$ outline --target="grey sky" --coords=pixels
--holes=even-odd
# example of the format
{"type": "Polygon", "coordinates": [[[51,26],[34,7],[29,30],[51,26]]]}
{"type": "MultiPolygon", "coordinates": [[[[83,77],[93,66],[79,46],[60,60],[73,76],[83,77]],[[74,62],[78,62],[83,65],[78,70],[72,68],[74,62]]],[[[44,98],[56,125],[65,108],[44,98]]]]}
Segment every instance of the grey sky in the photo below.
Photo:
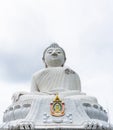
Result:
{"type": "MultiPolygon", "coordinates": [[[[0,2],[0,81],[1,91],[0,93],[1,97],[0,104],[3,104],[3,106],[0,110],[4,111],[4,110],[10,102],[11,95],[16,91],[19,91],[24,89],[29,91],[30,83],[31,78],[33,73],[39,69],[44,67],[42,60],[41,61],[43,50],[52,42],[56,42],[63,47],[66,52],[67,60],[66,64],[75,70],[80,76],[82,84],[82,90],[88,94],[97,97],[100,103],[104,106],[109,109],[111,115],[113,112],[113,73],[113,11],[113,0],[50,0],[5,0],[0,2]],[[5,91],[8,89],[9,94],[6,96],[5,91]]],[[[109,118],[113,121],[112,117],[109,118]]]]}

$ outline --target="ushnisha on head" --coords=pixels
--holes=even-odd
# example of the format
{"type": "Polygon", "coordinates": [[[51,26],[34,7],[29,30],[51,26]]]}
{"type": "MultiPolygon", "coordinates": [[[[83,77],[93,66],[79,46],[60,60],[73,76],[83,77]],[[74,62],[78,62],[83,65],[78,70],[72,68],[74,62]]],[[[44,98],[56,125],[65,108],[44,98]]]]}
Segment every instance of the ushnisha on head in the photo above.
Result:
{"type": "Polygon", "coordinates": [[[56,43],[51,44],[49,47],[46,48],[43,54],[43,57],[42,58],[45,64],[46,68],[49,67],[63,67],[66,60],[66,56],[64,50],[56,43]]]}

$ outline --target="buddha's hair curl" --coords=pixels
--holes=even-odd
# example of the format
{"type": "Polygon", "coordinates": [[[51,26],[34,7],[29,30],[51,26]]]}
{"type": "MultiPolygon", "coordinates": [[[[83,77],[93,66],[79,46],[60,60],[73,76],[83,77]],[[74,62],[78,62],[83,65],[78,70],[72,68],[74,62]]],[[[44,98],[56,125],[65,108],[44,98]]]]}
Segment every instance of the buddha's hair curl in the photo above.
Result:
{"type": "MultiPolygon", "coordinates": [[[[60,47],[57,43],[53,43],[44,50],[42,60],[45,61],[45,55],[46,51],[50,48],[59,48],[63,51],[64,55],[64,59],[66,62],[66,56],[65,52],[62,47],[60,47]]],[[[63,65],[62,64],[62,66],[63,66],[63,65]]]]}

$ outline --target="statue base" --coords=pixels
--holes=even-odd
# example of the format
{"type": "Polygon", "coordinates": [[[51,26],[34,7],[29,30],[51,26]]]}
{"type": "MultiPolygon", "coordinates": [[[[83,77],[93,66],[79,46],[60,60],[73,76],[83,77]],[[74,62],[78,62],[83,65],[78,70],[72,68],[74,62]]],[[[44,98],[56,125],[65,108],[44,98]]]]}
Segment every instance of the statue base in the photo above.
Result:
{"type": "Polygon", "coordinates": [[[72,96],[64,96],[63,94],[55,95],[24,95],[20,97],[19,101],[16,102],[11,105],[6,111],[4,115],[4,122],[0,127],[0,128],[5,129],[9,129],[13,130],[18,129],[33,129],[48,130],[52,129],[59,130],[68,130],[66,129],[73,130],[80,130],[92,129],[99,130],[101,129],[110,130],[111,127],[109,123],[108,124],[108,119],[106,111],[100,106],[94,97],[90,97],[85,95],[85,94],[80,93],[72,96]]]}

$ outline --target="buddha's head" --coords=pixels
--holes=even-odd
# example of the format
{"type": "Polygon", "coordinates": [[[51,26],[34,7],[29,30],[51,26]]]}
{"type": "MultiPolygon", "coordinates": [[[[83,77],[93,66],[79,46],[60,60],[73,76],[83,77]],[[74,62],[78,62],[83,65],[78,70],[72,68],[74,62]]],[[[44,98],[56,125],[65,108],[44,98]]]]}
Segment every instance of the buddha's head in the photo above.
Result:
{"type": "Polygon", "coordinates": [[[48,47],[46,48],[43,54],[43,58],[42,58],[44,62],[46,67],[62,67],[64,64],[66,60],[65,52],[64,51],[58,44],[54,43],[52,44],[48,47]]]}

